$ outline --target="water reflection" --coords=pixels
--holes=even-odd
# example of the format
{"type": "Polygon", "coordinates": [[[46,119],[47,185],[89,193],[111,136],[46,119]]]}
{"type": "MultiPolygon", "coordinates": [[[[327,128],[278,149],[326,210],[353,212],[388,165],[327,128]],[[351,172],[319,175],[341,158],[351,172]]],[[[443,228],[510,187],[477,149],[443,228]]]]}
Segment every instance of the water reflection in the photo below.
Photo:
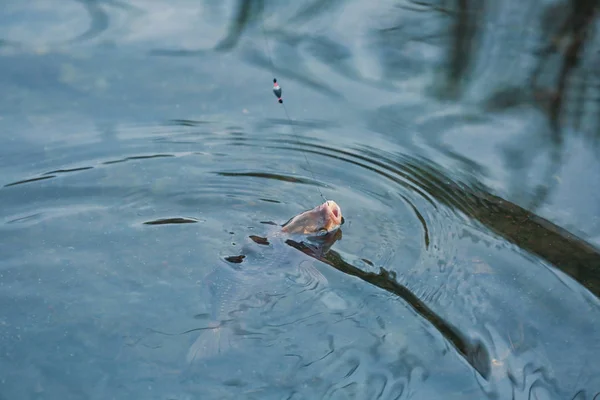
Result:
{"type": "MultiPolygon", "coordinates": [[[[596,294],[598,254],[582,241],[557,229],[536,216],[488,193],[481,184],[451,178],[432,162],[410,156],[390,143],[385,151],[340,136],[331,144],[319,128],[307,128],[302,139],[279,132],[280,126],[258,121],[256,132],[238,123],[228,129],[213,123],[207,132],[203,124],[165,130],[149,140],[140,134],[116,129],[120,140],[123,163],[105,162],[103,158],[114,158],[111,143],[92,168],[74,168],[49,180],[5,187],[1,193],[10,222],[23,217],[27,210],[37,210],[37,215],[6,226],[5,247],[17,244],[26,236],[45,240],[41,250],[81,248],[83,258],[89,240],[100,243],[111,225],[113,260],[126,268],[106,269],[97,257],[85,256],[93,269],[77,279],[87,293],[85,303],[100,301],[111,316],[113,307],[93,294],[102,289],[139,311],[125,330],[138,341],[126,352],[128,360],[167,363],[163,368],[180,369],[181,357],[149,352],[167,348],[177,354],[196,342],[198,331],[207,329],[203,304],[228,305],[229,335],[220,337],[237,344],[212,353],[211,369],[217,371],[234,356],[243,372],[257,353],[268,351],[263,368],[269,369],[267,361],[279,359],[283,351],[299,361],[288,366],[290,375],[308,371],[287,382],[296,390],[303,380],[330,370],[332,380],[341,366],[356,359],[346,380],[355,384],[377,378],[363,376],[365,368],[383,373],[388,368],[383,354],[401,346],[399,375],[380,375],[385,393],[408,393],[399,382],[425,383],[415,370],[425,370],[439,386],[461,381],[464,388],[455,395],[477,398],[475,387],[484,386],[488,392],[505,393],[500,373],[503,367],[519,381],[519,373],[507,364],[521,361],[516,343],[505,353],[502,342],[513,340],[517,326],[524,343],[557,359],[565,359],[552,344],[539,348],[540,328],[547,325],[552,315],[565,319],[569,305],[590,303],[588,313],[598,312],[598,304],[584,295],[558,307],[550,300],[547,310],[535,301],[531,307],[542,313],[534,324],[523,324],[523,315],[512,315],[503,306],[516,293],[508,285],[517,270],[526,276],[532,274],[557,293],[568,293],[576,288],[521,255],[466,221],[475,220],[504,239],[555,264],[596,294]],[[303,183],[310,171],[292,173],[293,166],[302,166],[306,151],[323,191],[343,204],[347,220],[345,234],[317,253],[297,242],[286,243],[301,251],[296,256],[278,245],[267,251],[259,235],[247,234],[266,220],[284,221],[319,196],[303,183]],[[437,369],[432,363],[448,350],[446,343],[481,376],[482,382],[469,382],[467,371],[451,373],[453,361],[437,369]],[[237,269],[222,270],[216,257],[229,257],[249,235],[250,241],[237,269]],[[343,278],[316,266],[297,274],[294,268],[307,265],[302,253],[350,276],[343,278]],[[89,208],[60,213],[59,204],[85,201],[86,197],[110,212],[89,208]],[[187,240],[169,228],[197,225],[202,240],[187,240]],[[380,288],[410,305],[429,325],[425,327],[402,310],[401,300],[381,296],[380,288]],[[104,221],[82,238],[78,226],[89,226],[84,215],[96,213],[104,221]],[[191,296],[188,280],[213,283],[214,290],[191,296]],[[176,157],[152,157],[149,152],[164,156],[164,146],[192,146],[194,151],[170,152],[176,157]],[[148,306],[186,310],[167,317],[149,314],[148,306]],[[144,235],[120,227],[119,220],[149,227],[144,235]],[[164,171],[175,171],[182,167],[200,169],[164,181],[164,171]],[[141,283],[150,272],[160,280],[146,288],[141,283]],[[189,300],[172,297],[173,290],[188,292],[189,300]],[[43,202],[42,210],[22,201],[25,191],[30,202],[43,202]],[[113,278],[97,280],[96,272],[104,269],[113,278]],[[195,273],[190,267],[198,263],[196,253],[205,267],[195,273]],[[126,284],[132,287],[118,295],[114,286],[126,284]],[[331,343],[322,348],[323,332],[328,332],[331,343]],[[130,298],[134,294],[154,299],[140,302],[130,298]],[[154,238],[139,251],[141,237],[154,238]],[[161,270],[155,260],[164,259],[169,270],[161,270]],[[353,340],[340,346],[338,342],[351,333],[353,340]],[[370,346],[376,346],[378,357],[368,356],[370,346]],[[495,257],[505,257],[507,264],[501,267],[495,257]],[[258,201],[267,195],[278,203],[258,201]],[[173,209],[190,217],[173,217],[173,209]],[[136,154],[143,142],[146,155],[136,154]],[[54,233],[52,242],[45,236],[49,229],[54,233]],[[393,338],[392,332],[403,332],[403,338],[393,338]],[[496,240],[498,250],[488,255],[496,240]],[[553,247],[543,246],[551,236],[553,247]],[[497,313],[492,317],[487,311],[491,306],[497,313]],[[69,217],[68,229],[60,222],[69,217]],[[35,231],[42,221],[46,229],[35,231]],[[357,348],[357,339],[367,347],[357,348]],[[98,187],[85,188],[89,181],[98,187]],[[435,283],[442,275],[444,284],[435,283]]],[[[198,363],[177,372],[192,392],[201,386],[213,394],[225,382],[198,363]]],[[[262,375],[251,382],[241,373],[229,377],[248,390],[262,390],[276,383],[262,375]]],[[[326,380],[312,392],[299,392],[318,396],[342,388],[326,380]]],[[[7,264],[5,283],[17,281],[15,259],[7,264]]],[[[567,326],[595,327],[572,315],[567,326]]],[[[344,389],[345,393],[366,393],[367,385],[344,389]]],[[[59,250],[60,258],[76,263],[79,258],[59,250]]],[[[554,375],[540,376],[537,381],[548,385],[554,375]]],[[[45,289],[47,298],[56,298],[52,284],[45,289]]],[[[539,295],[545,292],[532,283],[528,290],[539,295]]],[[[536,365],[543,362],[538,356],[524,353],[536,365]]],[[[552,393],[564,392],[562,388],[549,386],[552,393]]],[[[34,268],[45,279],[51,279],[41,269],[34,268]]],[[[68,325],[77,331],[77,317],[68,325]]],[[[22,288],[9,294],[19,297],[22,288]]],[[[23,262],[38,263],[27,257],[23,262]]]]}
{"type": "Polygon", "coordinates": [[[286,244],[332,266],[337,269],[349,275],[358,277],[366,282],[395,294],[411,305],[418,313],[435,327],[466,359],[473,368],[486,379],[489,379],[491,361],[485,349],[479,343],[470,343],[450,324],[434,312],[409,290],[397,282],[396,274],[381,268],[379,273],[366,272],[344,261],[342,257],[334,251],[316,251],[304,243],[288,239],[286,244]]]}

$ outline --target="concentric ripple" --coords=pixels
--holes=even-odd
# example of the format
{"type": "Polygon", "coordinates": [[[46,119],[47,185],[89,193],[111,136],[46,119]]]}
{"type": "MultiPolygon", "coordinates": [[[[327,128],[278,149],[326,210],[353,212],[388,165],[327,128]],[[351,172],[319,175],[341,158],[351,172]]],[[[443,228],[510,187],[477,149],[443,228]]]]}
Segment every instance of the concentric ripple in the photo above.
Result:
{"type": "MultiPolygon", "coordinates": [[[[36,252],[13,253],[3,270],[7,298],[32,299],[58,310],[47,327],[52,335],[67,328],[77,331],[84,320],[102,320],[95,347],[112,341],[116,325],[122,338],[122,368],[141,363],[148,366],[147,377],[134,376],[141,382],[169,371],[191,391],[217,395],[224,384],[238,395],[275,393],[312,398],[408,398],[417,388],[424,393],[451,380],[465,390],[445,393],[451,398],[478,398],[481,388],[504,391],[500,372],[512,357],[496,350],[522,316],[503,320],[494,313],[507,305],[505,292],[514,297],[520,288],[504,288],[517,271],[484,258],[492,250],[515,266],[524,255],[500,252],[511,237],[482,210],[513,215],[515,210],[478,193],[479,187],[450,178],[439,165],[406,154],[403,149],[372,135],[367,143],[346,139],[341,128],[329,126],[325,135],[318,120],[292,126],[279,120],[255,121],[250,118],[229,126],[207,120],[171,121],[163,126],[124,128],[95,146],[71,145],[69,151],[78,157],[63,159],[65,143],[46,147],[44,159],[33,165],[31,175],[5,177],[0,189],[2,249],[20,248],[25,243],[37,243],[36,252]],[[340,204],[345,222],[329,248],[309,247],[277,236],[277,227],[291,217],[324,201],[319,194],[340,204]],[[34,277],[49,286],[43,293],[29,281],[34,277]],[[97,251],[92,243],[107,243],[97,251]],[[492,379],[496,389],[485,386],[492,379]],[[26,265],[45,265],[27,270],[26,265]]],[[[80,338],[73,352],[83,364],[92,344],[80,338]]],[[[522,335],[535,335],[540,326],[527,327],[522,335]]],[[[45,354],[44,344],[39,343],[35,354],[45,354]]],[[[518,272],[533,279],[536,272],[518,272]]],[[[529,290],[541,290],[532,280],[529,290]]]]}
{"type": "MultiPolygon", "coordinates": [[[[37,190],[30,187],[45,180],[47,191],[68,182],[99,180],[104,185],[123,187],[122,193],[114,192],[121,207],[136,207],[145,215],[143,202],[156,202],[158,198],[183,208],[187,217],[194,218],[190,211],[199,215],[226,206],[256,211],[255,219],[284,221],[299,211],[310,208],[320,202],[319,192],[341,204],[350,228],[361,232],[361,236],[351,236],[343,241],[373,265],[388,267],[393,264],[397,253],[413,252],[413,259],[418,258],[421,251],[428,249],[435,235],[431,230],[434,225],[436,204],[420,187],[419,182],[408,169],[395,165],[365,146],[348,148],[324,142],[315,129],[313,136],[282,134],[247,134],[236,127],[224,129],[209,123],[173,122],[181,124],[174,129],[155,129],[153,152],[139,148],[140,142],[131,138],[118,146],[125,151],[120,157],[105,157],[97,150],[81,149],[92,158],[61,166],[59,157],[48,156],[46,169],[27,177],[20,177],[4,183],[5,189],[37,190]],[[132,195],[138,191],[146,192],[132,202],[132,195]],[[164,170],[177,170],[176,174],[163,174],[164,170]],[[414,236],[415,229],[421,232],[414,236]]],[[[156,214],[155,220],[179,217],[156,214]]],[[[136,132],[128,132],[121,136],[135,138],[136,132]]],[[[362,265],[369,269],[369,262],[362,265]]]]}

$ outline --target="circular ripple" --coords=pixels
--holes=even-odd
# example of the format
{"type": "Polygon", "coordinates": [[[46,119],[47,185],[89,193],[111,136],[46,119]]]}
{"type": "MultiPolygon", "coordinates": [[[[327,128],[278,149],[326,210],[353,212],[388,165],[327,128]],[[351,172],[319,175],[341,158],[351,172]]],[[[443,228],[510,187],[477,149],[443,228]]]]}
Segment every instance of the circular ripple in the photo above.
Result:
{"type": "MultiPolygon", "coordinates": [[[[119,209],[135,210],[137,216],[152,219],[182,217],[199,218],[209,215],[222,215],[233,231],[245,230],[249,227],[260,228],[259,221],[285,222],[292,216],[321,203],[324,198],[334,200],[341,206],[345,219],[343,239],[335,248],[367,270],[377,270],[382,267],[400,272],[412,266],[427,251],[434,252],[443,246],[444,237],[453,235],[444,220],[452,211],[437,199],[443,199],[450,206],[459,201],[443,189],[446,185],[420,161],[403,155],[399,149],[384,151],[346,141],[329,126],[327,140],[317,124],[298,125],[294,131],[279,121],[268,130],[261,121],[263,131],[248,133],[239,126],[222,127],[214,123],[195,121],[174,121],[172,126],[128,128],[118,134],[119,156],[114,156],[115,145],[81,146],[81,151],[70,150],[82,158],[66,163],[61,157],[63,146],[49,152],[37,176],[21,177],[5,183],[3,191],[17,190],[34,185],[50,187],[62,186],[54,181],[69,182],[70,191],[79,186],[101,185],[114,202],[119,209]]],[[[17,214],[14,218],[23,218],[22,212],[17,214]]]]}
{"type": "MultiPolygon", "coordinates": [[[[176,332],[189,332],[184,339],[179,338],[179,353],[188,353],[192,345],[195,360],[202,348],[220,349],[213,339],[230,341],[244,337],[244,343],[276,347],[285,342],[297,349],[296,333],[300,331],[317,336],[334,320],[346,321],[350,330],[356,314],[369,313],[364,297],[356,305],[346,288],[371,294],[366,297],[379,297],[380,305],[392,294],[350,278],[342,280],[334,271],[273,239],[269,248],[249,239],[249,235],[268,236],[277,228],[263,223],[283,224],[293,216],[330,198],[340,204],[345,220],[342,237],[332,248],[345,262],[365,272],[379,273],[381,268],[396,274],[380,287],[397,280],[409,287],[417,299],[434,299],[440,289],[408,277],[436,264],[441,254],[452,260],[452,236],[457,234],[456,224],[448,223],[454,205],[461,201],[435,169],[421,160],[406,156],[400,148],[378,142],[376,136],[366,145],[345,139],[343,130],[328,126],[326,135],[318,123],[290,126],[282,122],[253,124],[251,119],[235,127],[213,122],[179,121],[160,127],[135,127],[114,130],[114,135],[95,146],[59,144],[48,148],[45,159],[30,176],[14,176],[0,190],[7,218],[4,227],[15,232],[45,222],[44,227],[55,227],[67,217],[73,219],[56,239],[64,246],[85,248],[85,242],[110,240],[114,249],[111,258],[129,260],[117,270],[106,264],[102,272],[113,278],[101,280],[103,292],[132,285],[142,294],[152,287],[152,295],[177,311],[166,317],[158,310],[144,316],[143,323],[169,327],[169,334],[177,338],[176,332]],[[234,316],[236,322],[208,338],[198,333],[208,323],[190,317],[205,314],[212,325],[234,316]],[[189,297],[174,304],[173,291],[192,287],[201,294],[189,297]],[[86,237],[79,234],[84,228],[93,230],[86,237]],[[77,155],[69,160],[63,156],[66,151],[77,155]],[[134,260],[144,260],[142,267],[134,260]]],[[[94,288],[96,276],[92,270],[81,272],[80,278],[94,288]]],[[[142,340],[150,347],[165,339],[156,335],[142,340]]],[[[317,360],[323,355],[298,353],[301,358],[317,360]]],[[[112,301],[130,301],[122,293],[112,301]]],[[[15,235],[14,246],[22,235],[15,235]]]]}

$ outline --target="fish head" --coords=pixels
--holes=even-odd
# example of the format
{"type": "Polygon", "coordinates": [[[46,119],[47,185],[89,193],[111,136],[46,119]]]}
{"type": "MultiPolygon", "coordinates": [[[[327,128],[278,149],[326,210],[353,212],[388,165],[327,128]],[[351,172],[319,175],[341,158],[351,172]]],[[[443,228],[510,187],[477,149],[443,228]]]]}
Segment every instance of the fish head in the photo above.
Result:
{"type": "Polygon", "coordinates": [[[340,207],[334,200],[328,200],[311,210],[306,211],[290,219],[282,228],[282,232],[293,234],[314,235],[326,235],[337,230],[342,225],[344,221],[340,207]]]}
{"type": "Polygon", "coordinates": [[[325,215],[324,220],[324,224],[321,230],[324,230],[328,233],[338,229],[343,223],[343,219],[341,209],[335,201],[331,200],[327,200],[320,206],[323,214],[325,215]]]}

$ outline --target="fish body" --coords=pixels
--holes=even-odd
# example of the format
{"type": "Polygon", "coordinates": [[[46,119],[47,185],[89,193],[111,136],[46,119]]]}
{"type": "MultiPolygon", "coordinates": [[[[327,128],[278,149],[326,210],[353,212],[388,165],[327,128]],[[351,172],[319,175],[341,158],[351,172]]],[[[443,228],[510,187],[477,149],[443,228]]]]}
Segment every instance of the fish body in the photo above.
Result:
{"type": "MultiPolygon", "coordinates": [[[[316,251],[326,251],[342,236],[339,228],[344,221],[339,206],[333,201],[326,202],[294,217],[266,238],[251,236],[252,243],[244,247],[249,258],[256,261],[245,264],[243,268],[231,268],[231,263],[220,266],[207,276],[204,283],[208,288],[211,298],[210,324],[201,333],[188,350],[187,361],[191,364],[194,360],[208,358],[224,352],[237,345],[233,328],[238,314],[242,312],[243,303],[260,301],[256,296],[262,289],[275,287],[285,279],[286,274],[296,273],[303,284],[312,286],[327,283],[326,278],[294,248],[286,244],[286,240],[293,238],[294,240],[303,239],[316,251]],[[258,249],[255,244],[263,245],[258,249]]],[[[236,264],[245,259],[236,257],[236,264]]]]}

